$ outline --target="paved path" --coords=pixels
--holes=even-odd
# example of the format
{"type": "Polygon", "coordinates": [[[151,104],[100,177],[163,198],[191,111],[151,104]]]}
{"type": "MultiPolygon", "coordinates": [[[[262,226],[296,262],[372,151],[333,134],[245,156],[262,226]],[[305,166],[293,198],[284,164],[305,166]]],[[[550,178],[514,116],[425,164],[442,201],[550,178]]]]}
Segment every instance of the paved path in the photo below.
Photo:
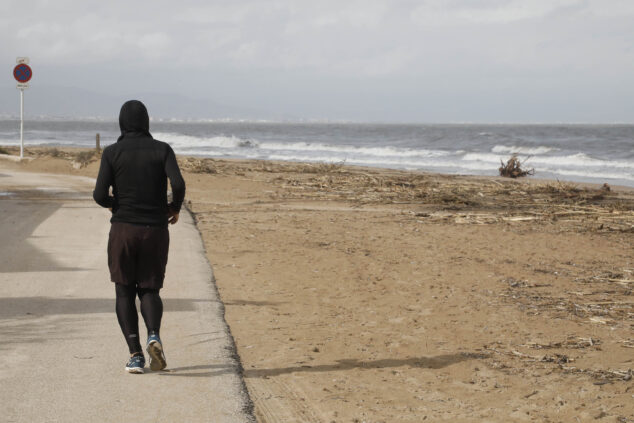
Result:
{"type": "Polygon", "coordinates": [[[123,372],[128,353],[114,314],[114,286],[109,280],[106,255],[109,213],[95,205],[90,196],[94,182],[89,178],[16,172],[5,169],[0,163],[0,420],[9,422],[250,422],[249,400],[239,373],[232,340],[223,317],[223,306],[218,297],[211,270],[204,253],[202,241],[189,213],[184,211],[178,224],[170,227],[171,245],[165,287],[162,291],[165,308],[162,333],[169,371],[131,375],[123,372]]]}

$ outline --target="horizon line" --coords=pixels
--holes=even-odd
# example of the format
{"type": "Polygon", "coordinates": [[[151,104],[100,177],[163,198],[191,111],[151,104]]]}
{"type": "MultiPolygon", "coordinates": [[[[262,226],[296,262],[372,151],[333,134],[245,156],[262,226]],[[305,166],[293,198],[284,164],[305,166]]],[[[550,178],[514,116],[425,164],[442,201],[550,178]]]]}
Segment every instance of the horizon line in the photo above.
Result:
{"type": "MultiPolygon", "coordinates": [[[[588,126],[592,125],[601,126],[634,125],[634,121],[630,122],[617,121],[611,122],[563,121],[449,121],[428,121],[364,120],[342,119],[312,118],[286,119],[233,118],[183,118],[150,116],[150,122],[167,123],[235,123],[288,124],[346,124],[389,125],[519,125],[533,125],[537,126],[556,125],[571,125],[588,126]]],[[[117,122],[119,117],[109,116],[77,116],[55,115],[40,115],[26,117],[25,121],[31,120],[42,121],[113,122],[117,122]]],[[[0,114],[0,121],[9,121],[20,120],[19,115],[5,114],[0,114]]]]}

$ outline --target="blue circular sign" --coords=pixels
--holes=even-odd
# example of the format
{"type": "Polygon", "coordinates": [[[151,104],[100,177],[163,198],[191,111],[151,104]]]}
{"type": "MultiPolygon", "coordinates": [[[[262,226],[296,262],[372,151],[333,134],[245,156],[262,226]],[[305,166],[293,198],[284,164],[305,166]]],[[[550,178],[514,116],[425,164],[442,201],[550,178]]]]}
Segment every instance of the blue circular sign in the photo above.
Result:
{"type": "Polygon", "coordinates": [[[20,83],[27,83],[32,77],[32,69],[27,64],[22,63],[14,67],[13,74],[15,79],[20,83]]]}

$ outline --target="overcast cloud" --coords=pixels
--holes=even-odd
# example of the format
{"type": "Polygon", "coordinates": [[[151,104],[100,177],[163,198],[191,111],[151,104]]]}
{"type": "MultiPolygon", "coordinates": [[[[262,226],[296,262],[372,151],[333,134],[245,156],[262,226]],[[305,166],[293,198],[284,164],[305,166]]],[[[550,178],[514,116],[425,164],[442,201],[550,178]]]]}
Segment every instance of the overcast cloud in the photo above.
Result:
{"type": "MultiPolygon", "coordinates": [[[[3,0],[0,4],[0,63],[8,76],[0,81],[0,93],[5,96],[16,93],[10,72],[17,56],[29,55],[35,73],[31,91],[53,87],[75,87],[126,99],[140,93],[175,93],[201,100],[262,112],[262,117],[275,116],[383,121],[466,122],[634,122],[634,2],[630,0],[539,0],[303,1],[112,1],[104,2],[71,0],[29,1],[3,0]]],[[[0,113],[11,113],[6,99],[0,103],[0,113]]],[[[49,114],[59,114],[60,110],[42,111],[49,114]]],[[[91,105],[81,105],[82,110],[90,110],[91,105]]],[[[205,117],[203,109],[194,117],[205,117]]]]}

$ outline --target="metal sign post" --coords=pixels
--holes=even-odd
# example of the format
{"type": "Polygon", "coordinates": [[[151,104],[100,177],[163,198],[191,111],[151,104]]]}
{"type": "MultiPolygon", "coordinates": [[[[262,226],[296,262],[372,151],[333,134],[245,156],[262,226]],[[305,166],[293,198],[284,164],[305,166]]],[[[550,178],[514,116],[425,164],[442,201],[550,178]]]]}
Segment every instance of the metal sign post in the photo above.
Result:
{"type": "Polygon", "coordinates": [[[24,128],[24,89],[30,87],[28,83],[32,77],[33,72],[29,65],[29,57],[18,57],[16,60],[17,64],[12,72],[17,82],[17,87],[20,91],[20,158],[23,159],[24,155],[24,138],[23,134],[24,128]]]}
{"type": "Polygon", "coordinates": [[[20,159],[23,159],[24,155],[24,138],[23,134],[24,128],[24,89],[20,89],[20,159]]]}

